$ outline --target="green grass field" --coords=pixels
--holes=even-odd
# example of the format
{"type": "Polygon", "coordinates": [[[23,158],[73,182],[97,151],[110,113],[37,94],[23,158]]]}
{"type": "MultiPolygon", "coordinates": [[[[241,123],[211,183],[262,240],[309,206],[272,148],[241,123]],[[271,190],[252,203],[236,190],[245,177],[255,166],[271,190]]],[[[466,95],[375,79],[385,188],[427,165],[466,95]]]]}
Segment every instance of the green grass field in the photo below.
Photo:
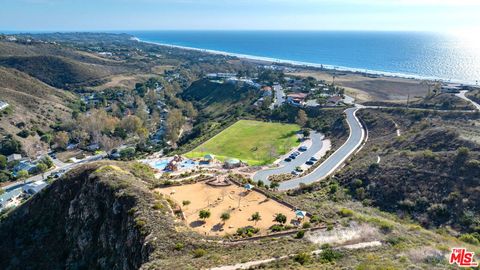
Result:
{"type": "Polygon", "coordinates": [[[231,126],[185,155],[190,158],[200,158],[207,154],[213,154],[218,159],[222,161],[229,158],[236,158],[251,165],[263,165],[271,163],[279,157],[287,152],[293,147],[299,145],[298,139],[295,133],[301,129],[298,125],[290,124],[271,123],[247,120],[240,120],[231,126]]]}

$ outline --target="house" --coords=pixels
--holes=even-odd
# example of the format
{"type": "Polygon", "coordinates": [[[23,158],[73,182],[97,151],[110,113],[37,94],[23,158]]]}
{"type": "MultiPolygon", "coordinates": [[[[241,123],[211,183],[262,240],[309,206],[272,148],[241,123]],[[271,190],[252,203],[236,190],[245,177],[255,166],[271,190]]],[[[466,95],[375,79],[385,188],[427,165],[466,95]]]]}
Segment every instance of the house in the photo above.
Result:
{"type": "Polygon", "coordinates": [[[45,181],[41,180],[42,181],[38,181],[24,185],[23,187],[23,191],[28,194],[32,195],[37,193],[47,186],[47,184],[45,181]]]}
{"type": "Polygon", "coordinates": [[[66,148],[68,150],[73,150],[77,148],[79,144],[77,143],[69,143],[66,148]]]}
{"type": "Polygon", "coordinates": [[[8,191],[0,195],[0,209],[2,209],[8,206],[9,202],[10,202],[15,198],[21,195],[22,193],[22,189],[20,188],[15,189],[10,191],[8,191]]]}
{"type": "Polygon", "coordinates": [[[441,86],[441,92],[444,93],[460,93],[461,90],[464,90],[464,87],[462,85],[456,84],[445,84],[441,86]]]}
{"type": "Polygon", "coordinates": [[[1,111],[7,108],[8,106],[9,108],[9,104],[7,102],[1,101],[0,102],[0,111],[1,111]]]}
{"type": "Polygon", "coordinates": [[[28,173],[32,173],[35,172],[36,168],[36,165],[28,161],[20,161],[13,169],[13,175],[16,177],[18,173],[19,172],[24,170],[28,172],[28,173]]]}
{"type": "Polygon", "coordinates": [[[215,156],[212,154],[208,154],[204,156],[204,161],[208,163],[211,163],[215,161],[215,156]]]}
{"type": "Polygon", "coordinates": [[[342,102],[343,98],[340,96],[331,96],[331,97],[327,99],[327,105],[330,106],[337,106],[342,102]]]}
{"type": "Polygon", "coordinates": [[[294,105],[303,105],[305,104],[305,100],[307,96],[307,94],[303,93],[295,93],[287,95],[287,102],[294,105]]]}
{"type": "Polygon", "coordinates": [[[99,144],[95,143],[93,144],[91,144],[86,147],[88,151],[95,151],[99,149],[100,149],[100,148],[99,144]]]}
{"type": "Polygon", "coordinates": [[[7,161],[8,163],[16,161],[20,161],[22,159],[22,155],[20,154],[12,154],[7,157],[7,161]]]}
{"type": "Polygon", "coordinates": [[[273,92],[272,91],[272,87],[268,86],[263,86],[261,89],[261,93],[263,97],[272,96],[273,92]]]}
{"type": "Polygon", "coordinates": [[[224,168],[229,169],[237,168],[242,166],[242,162],[240,160],[236,159],[227,159],[224,163],[224,168]]]}

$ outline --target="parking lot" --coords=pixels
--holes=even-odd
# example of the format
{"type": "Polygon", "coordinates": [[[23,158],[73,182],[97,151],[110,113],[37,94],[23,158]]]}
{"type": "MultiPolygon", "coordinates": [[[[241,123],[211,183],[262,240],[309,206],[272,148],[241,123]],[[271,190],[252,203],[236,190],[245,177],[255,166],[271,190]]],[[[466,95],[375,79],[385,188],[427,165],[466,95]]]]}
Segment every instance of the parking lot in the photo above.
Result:
{"type": "Polygon", "coordinates": [[[288,161],[284,160],[290,157],[290,154],[287,155],[278,163],[279,167],[260,171],[256,173],[253,177],[254,181],[262,180],[265,183],[269,184],[268,178],[269,176],[289,173],[296,172],[298,166],[304,170],[311,166],[306,164],[313,157],[320,158],[319,153],[324,146],[323,143],[324,135],[320,133],[311,133],[310,138],[311,142],[304,145],[308,145],[306,151],[301,151],[298,149],[292,152],[299,152],[295,159],[291,159],[288,161]]]}

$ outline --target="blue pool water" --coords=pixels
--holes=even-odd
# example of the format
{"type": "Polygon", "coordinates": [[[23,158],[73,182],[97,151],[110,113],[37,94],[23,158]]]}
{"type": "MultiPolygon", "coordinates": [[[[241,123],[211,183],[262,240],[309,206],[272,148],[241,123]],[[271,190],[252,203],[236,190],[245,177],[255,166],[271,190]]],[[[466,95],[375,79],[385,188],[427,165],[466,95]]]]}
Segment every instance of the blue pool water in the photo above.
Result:
{"type": "Polygon", "coordinates": [[[167,160],[159,160],[161,161],[157,161],[154,165],[154,168],[160,170],[162,170],[163,171],[168,164],[170,162],[167,160]]]}
{"type": "MultiPolygon", "coordinates": [[[[192,160],[186,159],[181,162],[179,166],[179,169],[191,169],[198,165],[199,165],[199,163],[192,160]]],[[[161,160],[154,163],[153,166],[154,168],[159,170],[161,171],[165,170],[165,169],[168,164],[170,160],[168,160],[164,159],[166,160],[161,160]]]]}

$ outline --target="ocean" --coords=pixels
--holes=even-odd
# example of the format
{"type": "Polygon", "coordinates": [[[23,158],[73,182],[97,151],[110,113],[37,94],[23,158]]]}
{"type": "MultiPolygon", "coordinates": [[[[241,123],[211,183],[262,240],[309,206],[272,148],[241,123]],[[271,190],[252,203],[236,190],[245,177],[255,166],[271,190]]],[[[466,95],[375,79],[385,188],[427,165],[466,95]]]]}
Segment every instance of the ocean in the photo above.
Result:
{"type": "Polygon", "coordinates": [[[339,31],[132,31],[128,32],[143,41],[207,50],[264,59],[311,65],[339,69],[383,74],[406,77],[412,77],[434,79],[471,84],[476,84],[480,77],[480,40],[468,35],[453,35],[419,32],[361,32],[339,31]]]}

